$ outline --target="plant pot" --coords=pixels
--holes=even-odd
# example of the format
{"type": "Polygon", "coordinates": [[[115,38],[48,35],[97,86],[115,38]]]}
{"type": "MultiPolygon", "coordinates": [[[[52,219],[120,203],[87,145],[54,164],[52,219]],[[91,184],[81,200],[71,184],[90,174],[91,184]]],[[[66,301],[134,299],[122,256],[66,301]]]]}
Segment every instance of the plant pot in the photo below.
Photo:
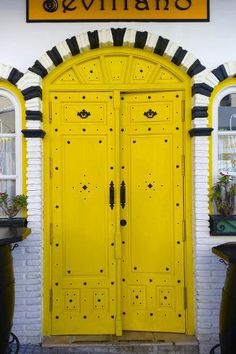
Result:
{"type": "Polygon", "coordinates": [[[236,236],[236,215],[227,216],[217,215],[210,215],[210,234],[216,236],[236,236]]]}
{"type": "Polygon", "coordinates": [[[0,246],[0,345],[1,353],[4,354],[8,353],[8,345],[12,324],[13,321],[15,292],[14,287],[14,276],[12,259],[11,248],[7,245],[3,245],[5,246],[0,246]]]}
{"type": "Polygon", "coordinates": [[[26,218],[20,217],[16,217],[12,218],[0,218],[0,227],[25,227],[27,226],[27,222],[26,218]]]}

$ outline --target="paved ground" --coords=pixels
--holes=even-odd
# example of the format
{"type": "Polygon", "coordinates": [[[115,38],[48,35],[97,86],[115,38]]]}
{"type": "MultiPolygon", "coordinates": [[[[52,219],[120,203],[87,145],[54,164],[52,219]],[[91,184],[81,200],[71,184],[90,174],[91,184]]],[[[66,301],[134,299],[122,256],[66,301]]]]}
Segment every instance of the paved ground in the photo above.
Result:
{"type": "Polygon", "coordinates": [[[198,354],[198,349],[194,346],[154,346],[150,345],[140,346],[112,346],[104,348],[103,346],[92,347],[88,347],[72,348],[73,347],[67,348],[42,348],[38,346],[29,346],[31,345],[24,346],[22,345],[19,352],[17,352],[14,347],[9,353],[14,354],[62,354],[66,353],[75,354],[133,354],[198,354]]]}

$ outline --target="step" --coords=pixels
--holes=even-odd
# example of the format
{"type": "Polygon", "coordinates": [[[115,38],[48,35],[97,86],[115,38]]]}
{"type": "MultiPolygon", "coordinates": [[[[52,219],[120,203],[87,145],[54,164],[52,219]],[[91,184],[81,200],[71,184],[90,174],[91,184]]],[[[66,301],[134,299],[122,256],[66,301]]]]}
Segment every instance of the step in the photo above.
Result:
{"type": "Polygon", "coordinates": [[[94,354],[98,353],[103,354],[107,353],[114,354],[120,353],[123,354],[135,353],[140,354],[198,354],[199,352],[198,342],[194,336],[189,336],[181,334],[169,333],[137,332],[127,332],[121,337],[111,336],[58,336],[44,337],[42,345],[43,348],[54,349],[58,351],[58,353],[69,353],[94,354]]]}

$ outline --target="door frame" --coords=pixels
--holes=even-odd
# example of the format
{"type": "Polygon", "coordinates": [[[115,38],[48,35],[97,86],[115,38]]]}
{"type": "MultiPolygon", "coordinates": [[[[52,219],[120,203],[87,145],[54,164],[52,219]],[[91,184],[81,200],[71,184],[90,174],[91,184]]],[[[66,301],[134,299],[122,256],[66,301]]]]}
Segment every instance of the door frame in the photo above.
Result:
{"type": "MultiPolygon", "coordinates": [[[[194,315],[194,285],[193,266],[192,217],[192,148],[191,139],[188,132],[191,128],[191,80],[187,74],[166,59],[155,54],[137,49],[125,47],[113,47],[107,48],[92,50],[75,57],[62,64],[51,72],[43,81],[44,125],[44,131],[49,132],[49,121],[48,117],[50,116],[49,95],[50,91],[69,91],[71,90],[80,92],[89,91],[113,91],[116,96],[118,92],[131,92],[148,91],[159,92],[164,90],[169,91],[177,90],[185,92],[185,120],[183,129],[185,158],[185,186],[184,201],[185,205],[184,212],[184,218],[186,222],[186,226],[185,256],[185,281],[187,286],[186,299],[188,305],[186,311],[186,334],[193,335],[195,330],[194,315]],[[151,83],[147,83],[139,85],[129,84],[114,84],[82,85],[71,86],[71,84],[63,84],[63,87],[51,88],[51,83],[59,76],[69,68],[81,62],[93,59],[91,58],[106,55],[117,55],[118,53],[132,57],[134,55],[158,64],[162,65],[177,76],[181,81],[180,83],[164,84],[159,87],[151,83]]],[[[44,242],[44,265],[43,288],[43,336],[50,336],[51,332],[50,310],[51,296],[51,267],[47,267],[51,262],[51,241],[50,214],[49,202],[50,180],[49,176],[50,172],[50,137],[47,133],[44,139],[44,242]]]]}

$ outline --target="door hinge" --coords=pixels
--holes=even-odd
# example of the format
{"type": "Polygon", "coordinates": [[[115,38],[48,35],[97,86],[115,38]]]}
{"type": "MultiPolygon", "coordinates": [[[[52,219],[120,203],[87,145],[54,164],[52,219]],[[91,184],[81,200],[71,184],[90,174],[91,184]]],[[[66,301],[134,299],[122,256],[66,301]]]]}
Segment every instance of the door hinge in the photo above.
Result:
{"type": "Polygon", "coordinates": [[[186,222],[184,219],[182,222],[182,228],[183,228],[182,232],[183,238],[183,242],[187,241],[186,240],[186,222]]]}
{"type": "Polygon", "coordinates": [[[49,102],[49,124],[53,123],[52,122],[52,102],[49,102]]]}
{"type": "Polygon", "coordinates": [[[52,287],[49,291],[49,311],[52,312],[53,306],[53,292],[52,287]]]}
{"type": "Polygon", "coordinates": [[[188,288],[184,287],[184,308],[186,311],[187,307],[187,289],[188,288]]]}
{"type": "Polygon", "coordinates": [[[182,176],[185,176],[185,155],[182,155],[182,176]]]}
{"type": "Polygon", "coordinates": [[[185,122],[185,101],[182,101],[182,122],[185,122]]]}
{"type": "Polygon", "coordinates": [[[49,161],[49,174],[50,178],[52,178],[53,172],[53,160],[50,156],[49,161]]]}
{"type": "Polygon", "coordinates": [[[54,244],[53,243],[53,223],[50,223],[50,245],[54,244]]]}

